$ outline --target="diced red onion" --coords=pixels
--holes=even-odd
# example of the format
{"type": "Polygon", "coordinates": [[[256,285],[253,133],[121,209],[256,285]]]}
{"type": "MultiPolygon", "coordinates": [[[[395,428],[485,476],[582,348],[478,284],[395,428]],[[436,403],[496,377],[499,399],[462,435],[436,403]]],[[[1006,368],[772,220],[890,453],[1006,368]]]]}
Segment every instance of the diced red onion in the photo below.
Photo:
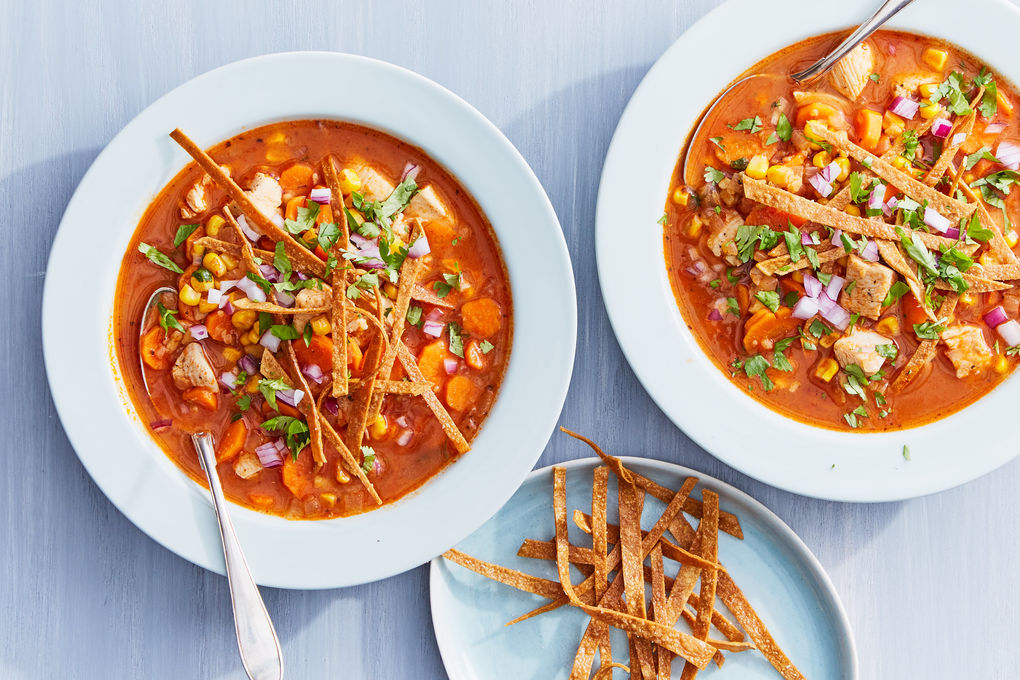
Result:
{"type": "Polygon", "coordinates": [[[316,364],[309,364],[302,367],[302,373],[308,378],[317,384],[321,384],[325,378],[322,369],[316,364]]]}
{"type": "Polygon", "coordinates": [[[891,216],[893,212],[897,207],[899,202],[897,198],[894,196],[884,203],[882,208],[884,216],[891,216]]]}
{"type": "Polygon", "coordinates": [[[901,96],[897,96],[889,107],[889,111],[908,120],[913,120],[918,112],[920,106],[919,102],[901,96]]]}
{"type": "Polygon", "coordinates": [[[886,48],[889,55],[895,55],[897,50],[896,51],[896,46],[893,42],[888,42],[886,48]]]}
{"type": "Polygon", "coordinates": [[[295,297],[291,293],[284,291],[276,291],[276,298],[277,302],[280,306],[289,308],[293,306],[295,302],[295,297]]]}
{"type": "Polygon", "coordinates": [[[233,372],[222,372],[219,377],[219,381],[227,390],[232,390],[236,387],[237,381],[237,375],[233,372]]]}
{"type": "Polygon", "coordinates": [[[266,348],[271,352],[274,353],[278,351],[282,340],[272,334],[271,330],[267,330],[260,339],[259,344],[266,348]]]}
{"type": "Polygon", "coordinates": [[[710,321],[723,321],[723,315],[718,309],[712,308],[709,312],[707,318],[710,321]]]}
{"type": "Polygon", "coordinates": [[[836,246],[843,247],[843,243],[841,237],[843,232],[839,229],[836,229],[833,234],[831,241],[832,244],[836,246]]]}
{"type": "Polygon", "coordinates": [[[801,232],[801,245],[808,245],[812,243],[811,235],[807,232],[801,232]]]}
{"type": "Polygon", "coordinates": [[[924,214],[924,222],[937,231],[944,234],[952,225],[951,221],[934,210],[926,206],[924,214]]]}
{"type": "Polygon", "coordinates": [[[829,196],[832,192],[832,184],[824,179],[821,173],[811,176],[808,181],[811,185],[818,193],[818,194],[824,198],[829,196]]]}
{"type": "Polygon", "coordinates": [[[410,178],[415,179],[420,171],[420,166],[417,165],[410,162],[407,162],[405,166],[402,174],[401,181],[403,181],[410,177],[410,178]]]}
{"type": "Polygon", "coordinates": [[[309,276],[301,272],[295,272],[295,274],[298,279],[298,280],[305,281],[309,280],[309,276]]]}
{"type": "Polygon", "coordinates": [[[259,265],[262,277],[271,283],[278,283],[282,281],[281,273],[273,266],[269,264],[264,263],[259,265]]]}
{"type": "Polygon", "coordinates": [[[874,188],[869,196],[867,204],[867,208],[873,210],[881,210],[885,203],[885,185],[879,184],[874,188]]]}
{"type": "Polygon", "coordinates": [[[805,274],[803,278],[803,282],[807,296],[810,298],[817,298],[822,290],[822,284],[816,277],[810,274],[805,274]]]}
{"type": "Polygon", "coordinates": [[[249,226],[244,215],[237,215],[236,220],[241,230],[248,239],[253,242],[257,242],[260,237],[260,235],[249,226]]]}
{"type": "Polygon", "coordinates": [[[399,426],[403,428],[410,428],[410,423],[405,415],[402,415],[395,419],[395,423],[399,426]]]}
{"type": "Polygon", "coordinates": [[[409,444],[413,437],[413,431],[409,430],[403,430],[396,440],[398,445],[402,447],[406,447],[409,444]]]}
{"type": "Polygon", "coordinates": [[[407,256],[413,259],[421,257],[431,252],[430,245],[424,232],[411,246],[408,251],[408,255],[407,256]]]}
{"type": "Polygon", "coordinates": [[[422,327],[422,331],[427,335],[437,338],[441,336],[444,328],[444,324],[430,320],[426,320],[422,327]]]}
{"type": "Polygon", "coordinates": [[[962,144],[966,140],[967,134],[962,132],[954,135],[951,141],[951,145],[956,146],[962,144]]]}
{"type": "Polygon", "coordinates": [[[223,298],[226,302],[225,305],[221,299],[221,307],[225,312],[225,313],[232,316],[235,310],[229,298],[223,298]]]}
{"type": "Polygon", "coordinates": [[[331,202],[331,188],[313,188],[309,195],[309,200],[320,204],[327,205],[331,202]]]}
{"type": "Polygon", "coordinates": [[[444,314],[443,310],[439,307],[435,307],[425,314],[425,319],[431,321],[439,321],[443,318],[444,314]]]}
{"type": "Polygon", "coordinates": [[[839,295],[845,283],[845,279],[837,275],[833,275],[829,283],[826,288],[825,293],[826,296],[833,301],[838,300],[839,295]]]}
{"type": "Polygon", "coordinates": [[[932,124],[930,130],[933,136],[942,139],[946,139],[952,131],[952,125],[948,119],[942,118],[937,118],[932,124]]]}
{"type": "Polygon", "coordinates": [[[256,374],[258,367],[253,357],[245,353],[238,362],[239,367],[248,374],[251,375],[256,374]]]}
{"type": "Polygon", "coordinates": [[[831,183],[837,179],[841,171],[839,164],[835,162],[833,162],[821,169],[819,174],[826,182],[831,183]]]}
{"type": "Polygon", "coordinates": [[[458,360],[450,358],[445,358],[443,363],[445,372],[449,375],[451,375],[457,371],[458,365],[458,360]]]}
{"type": "Polygon", "coordinates": [[[984,321],[989,327],[994,328],[1005,323],[1009,320],[1003,307],[1001,305],[995,307],[984,315],[984,321]]]}
{"type": "Polygon", "coordinates": [[[374,240],[366,238],[357,233],[352,232],[350,235],[350,240],[358,249],[377,244],[374,240]]]}
{"type": "Polygon", "coordinates": [[[1005,167],[1014,171],[1020,169],[1020,146],[1008,141],[1002,141],[998,146],[996,150],[995,156],[1001,163],[1005,167]]]}
{"type": "Polygon", "coordinates": [[[157,432],[165,430],[171,427],[172,423],[172,419],[163,419],[150,422],[150,427],[152,430],[157,432]]]}
{"type": "Polygon", "coordinates": [[[824,314],[829,311],[838,304],[830,298],[824,291],[817,299],[818,301],[819,311],[824,314]]]}
{"type": "Polygon", "coordinates": [[[221,294],[227,292],[238,284],[240,280],[221,280],[218,289],[221,294]]]}
{"type": "Polygon", "coordinates": [[[793,309],[791,317],[803,320],[810,319],[818,313],[819,309],[818,300],[811,297],[803,296],[798,300],[793,309]]]}
{"type": "Polygon", "coordinates": [[[956,226],[948,228],[944,234],[945,238],[954,239],[959,239],[961,234],[960,229],[956,226]]]}
{"type": "Polygon", "coordinates": [[[339,405],[338,400],[334,397],[329,396],[325,399],[323,403],[324,408],[332,415],[336,417],[339,413],[339,405]]]}
{"type": "Polygon", "coordinates": [[[193,339],[198,340],[203,340],[209,337],[208,330],[205,325],[201,324],[195,324],[190,327],[189,331],[193,339]]]}
{"type": "Polygon", "coordinates": [[[860,257],[866,261],[875,262],[879,262],[879,251],[877,243],[874,241],[869,240],[860,253],[860,257]]]}
{"type": "Polygon", "coordinates": [[[845,330],[849,324],[850,318],[850,313],[845,309],[837,304],[834,304],[826,311],[821,312],[822,317],[828,321],[834,326],[840,330],[845,330]]]}
{"type": "Polygon", "coordinates": [[[278,213],[274,213],[269,215],[269,219],[273,224],[282,229],[285,223],[284,217],[278,213]]]}
{"type": "Polygon", "coordinates": [[[996,330],[999,335],[1009,347],[1020,345],[1020,324],[1015,320],[1011,320],[998,326],[996,330]]]}
{"type": "Polygon", "coordinates": [[[1006,125],[1001,123],[993,123],[986,126],[984,130],[984,134],[992,135],[996,135],[1001,133],[1006,129],[1006,125]]]}
{"type": "Polygon", "coordinates": [[[260,286],[253,281],[247,278],[238,281],[237,286],[242,292],[244,292],[248,299],[255,302],[265,302],[267,298],[265,293],[260,286]]]}
{"type": "Polygon", "coordinates": [[[286,390],[278,390],[276,393],[276,397],[285,404],[295,407],[300,403],[305,394],[302,390],[296,389],[290,389],[286,390]]]}
{"type": "Polygon", "coordinates": [[[255,452],[264,468],[273,468],[282,466],[284,462],[283,457],[276,443],[277,442],[271,441],[256,447],[255,452]]]}
{"type": "Polygon", "coordinates": [[[206,296],[208,304],[213,304],[220,305],[223,297],[223,293],[217,288],[212,288],[207,291],[206,296]]]}

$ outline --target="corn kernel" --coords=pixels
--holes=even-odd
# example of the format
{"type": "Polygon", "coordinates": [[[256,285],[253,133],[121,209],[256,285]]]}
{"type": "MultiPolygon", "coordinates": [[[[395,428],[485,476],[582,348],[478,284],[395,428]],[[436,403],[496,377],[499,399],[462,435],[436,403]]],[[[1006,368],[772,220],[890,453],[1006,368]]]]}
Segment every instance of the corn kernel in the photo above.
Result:
{"type": "Polygon", "coordinates": [[[187,253],[190,258],[194,261],[199,260],[203,256],[205,251],[205,247],[194,243],[187,244],[187,253]]]}
{"type": "Polygon", "coordinates": [[[827,348],[831,347],[840,336],[838,333],[831,333],[820,338],[819,343],[823,348],[827,348]]]}
{"type": "Polygon", "coordinates": [[[361,188],[362,184],[360,177],[357,172],[349,169],[345,169],[341,171],[340,178],[340,188],[343,194],[348,194],[357,191],[361,188]]]}
{"type": "Polygon", "coordinates": [[[209,252],[205,254],[202,261],[202,265],[212,273],[215,277],[221,277],[228,271],[226,265],[222,259],[218,254],[209,252]]]}
{"type": "Polygon", "coordinates": [[[844,213],[854,216],[860,217],[861,213],[860,209],[854,205],[847,205],[844,209],[844,213]]]}
{"type": "Polygon", "coordinates": [[[677,187],[672,194],[672,201],[678,205],[687,206],[689,201],[689,192],[683,187],[677,187]]]}
{"type": "Polygon", "coordinates": [[[331,325],[329,319],[324,315],[319,315],[311,320],[312,330],[315,335],[324,336],[331,332],[331,325]]]}
{"type": "Polygon", "coordinates": [[[798,283],[802,283],[804,279],[804,272],[801,270],[796,270],[791,274],[791,278],[798,283]]]}
{"type": "Polygon", "coordinates": [[[258,375],[254,375],[249,377],[245,385],[245,391],[250,394],[256,394],[259,390],[259,383],[260,381],[258,375]]]}
{"type": "Polygon", "coordinates": [[[199,302],[198,307],[199,311],[206,314],[210,313],[218,308],[218,303],[211,303],[204,299],[199,302]]]}
{"type": "MultiPolygon", "coordinates": [[[[242,338],[241,341],[243,345],[243,351],[257,360],[265,350],[263,346],[246,342],[246,338],[242,338]]],[[[257,392],[257,380],[255,388],[257,392]]]]}
{"type": "Polygon", "coordinates": [[[996,99],[999,112],[1008,117],[1013,115],[1014,106],[1005,92],[1005,88],[998,89],[996,99]]]}
{"type": "Polygon", "coordinates": [[[231,318],[231,321],[235,328],[239,330],[246,330],[251,329],[257,318],[257,313],[253,310],[243,309],[241,310],[235,311],[231,318]]]}
{"type": "Polygon", "coordinates": [[[233,347],[227,347],[222,350],[222,355],[225,360],[231,363],[236,363],[242,356],[241,351],[233,347]]]}
{"type": "Polygon", "coordinates": [[[880,320],[876,325],[876,330],[881,334],[894,336],[899,334],[900,330],[900,324],[899,319],[895,316],[889,316],[880,320]]]}
{"type": "Polygon", "coordinates": [[[337,495],[330,493],[322,493],[319,497],[328,506],[332,507],[336,504],[337,500],[337,495]]]}
{"type": "Polygon", "coordinates": [[[994,365],[994,369],[997,373],[1004,374],[1008,372],[1009,368],[1009,361],[1005,355],[999,355],[996,359],[994,365]]]}
{"type": "MultiPolygon", "coordinates": [[[[816,140],[820,139],[824,133],[828,128],[823,122],[816,120],[808,120],[805,125],[805,135],[816,140]]],[[[812,142],[812,149],[820,149],[821,146],[812,142]]]]}
{"type": "Polygon", "coordinates": [[[989,253],[984,253],[979,257],[979,262],[983,267],[987,267],[996,264],[996,263],[993,257],[991,257],[989,253]]]}
{"type": "Polygon", "coordinates": [[[893,127],[899,127],[902,132],[905,123],[904,119],[893,113],[887,110],[883,115],[883,129],[887,130],[893,127]]]}
{"type": "Polygon", "coordinates": [[[196,276],[197,272],[191,276],[189,280],[190,287],[198,293],[204,293],[211,289],[215,286],[215,282],[210,274],[207,279],[200,276],[196,276]]]}
{"type": "Polygon", "coordinates": [[[214,238],[218,237],[221,228],[225,223],[224,218],[219,215],[214,214],[206,221],[205,230],[207,235],[214,238]]]}
{"type": "Polygon", "coordinates": [[[922,96],[927,99],[931,97],[935,92],[938,88],[938,84],[934,83],[924,83],[919,86],[919,90],[922,96]]]}
{"type": "Polygon", "coordinates": [[[966,306],[973,306],[977,301],[977,297],[974,293],[970,292],[965,292],[959,296],[959,304],[966,306]]]}
{"type": "Polygon", "coordinates": [[[225,253],[220,255],[220,257],[227,269],[227,271],[230,271],[237,267],[240,261],[235,257],[225,253]]]}
{"type": "Polygon", "coordinates": [[[765,178],[768,168],[768,157],[764,154],[757,154],[751,158],[745,170],[745,172],[748,176],[759,180],[765,178]]]}
{"type": "Polygon", "coordinates": [[[692,238],[697,238],[700,234],[703,224],[703,220],[698,215],[694,215],[691,219],[688,225],[688,236],[692,238]]]}
{"type": "Polygon", "coordinates": [[[975,180],[976,179],[973,173],[965,173],[963,177],[964,182],[968,184],[972,184],[975,180]]]}
{"type": "Polygon", "coordinates": [[[838,371],[838,365],[836,361],[830,357],[828,357],[821,360],[816,367],[814,372],[814,376],[826,382],[830,382],[838,371]]]}
{"type": "Polygon", "coordinates": [[[388,429],[388,424],[385,416],[379,414],[369,426],[370,435],[375,439],[381,439],[386,436],[388,429]]]}
{"type": "Polygon", "coordinates": [[[350,477],[347,473],[343,468],[342,464],[338,459],[336,467],[336,478],[338,482],[342,484],[346,484],[350,482],[350,477]]]}
{"type": "Polygon", "coordinates": [[[187,305],[193,306],[197,306],[201,300],[199,293],[194,290],[190,285],[186,284],[180,289],[179,296],[180,301],[187,305]]]}
{"type": "Polygon", "coordinates": [[[849,159],[845,157],[840,157],[835,160],[835,163],[839,166],[840,170],[839,174],[837,177],[837,181],[845,181],[849,176],[851,167],[849,159]]]}
{"type": "Polygon", "coordinates": [[[948,57],[948,52],[944,50],[929,47],[925,49],[922,55],[922,60],[933,69],[939,71],[943,70],[946,64],[948,57]]]}
{"type": "Polygon", "coordinates": [[[905,170],[908,165],[908,161],[901,156],[896,156],[892,161],[892,165],[896,168],[900,170],[905,170]]]}
{"type": "Polygon", "coordinates": [[[766,175],[768,181],[779,188],[785,188],[789,182],[790,176],[790,169],[785,167],[776,165],[769,168],[766,175]]]}
{"type": "Polygon", "coordinates": [[[932,119],[939,115],[942,111],[942,107],[939,104],[928,101],[924,101],[920,107],[919,112],[922,118],[927,119],[932,119]]]}
{"type": "Polygon", "coordinates": [[[1020,236],[1016,230],[1012,229],[1006,232],[1004,236],[1007,244],[1010,248],[1015,248],[1017,244],[1020,240],[1020,236]]]}
{"type": "Polygon", "coordinates": [[[823,168],[827,166],[831,163],[831,156],[829,152],[823,150],[813,155],[812,164],[818,168],[823,168]]]}

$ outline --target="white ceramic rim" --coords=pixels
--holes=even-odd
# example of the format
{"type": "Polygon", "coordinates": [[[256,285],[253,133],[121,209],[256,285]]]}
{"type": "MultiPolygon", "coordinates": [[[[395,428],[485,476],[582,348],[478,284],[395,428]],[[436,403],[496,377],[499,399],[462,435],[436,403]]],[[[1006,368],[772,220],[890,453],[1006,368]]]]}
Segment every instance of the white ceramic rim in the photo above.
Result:
{"type": "MultiPolygon", "coordinates": [[[[755,498],[725,482],[690,468],[673,463],[654,459],[623,456],[621,460],[637,469],[638,465],[683,477],[691,476],[699,478],[701,485],[710,487],[720,495],[723,503],[742,506],[761,517],[773,532],[776,542],[786,542],[800,561],[822,587],[831,609],[836,614],[841,640],[845,641],[850,662],[850,674],[845,680],[857,680],[859,676],[859,663],[853,630],[839,595],[825,569],[801,538],[777,515],[755,498]]],[[[441,577],[438,571],[442,558],[436,557],[430,565],[430,602],[435,635],[444,665],[452,680],[478,680],[456,674],[454,669],[459,668],[452,662],[460,652],[460,640],[448,632],[444,621],[437,612],[444,612],[445,608],[431,584],[441,577]]],[[[542,476],[551,476],[553,467],[563,467],[567,469],[593,467],[602,463],[599,458],[590,457],[547,466],[533,471],[525,480],[524,485],[542,476]]]]}
{"type": "Polygon", "coordinates": [[[381,61],[340,53],[306,52],[267,55],[230,64],[193,78],[152,104],[125,127],[98,156],[69,203],[51,251],[42,310],[45,361],[54,401],[70,440],[87,471],[111,501],[146,534],[185,559],[222,574],[222,551],[207,492],[178,469],[149,435],[126,395],[112,353],[112,302],[121,257],[142,213],[159,190],[190,160],[166,135],[177,126],[208,147],[252,127],[287,119],[328,118],[364,123],[422,148],[460,180],[488,217],[500,240],[515,302],[513,351],[499,397],[470,452],[411,495],[384,508],[353,517],[321,521],[290,521],[231,505],[231,516],[258,584],[301,589],[339,587],[378,580],[423,564],[478,528],[510,498],[542,453],[563,406],[573,365],[576,330],[576,299],[571,265],[558,220],[541,185],[520,154],[498,129],[465,101],[423,76],[381,61]],[[346,96],[339,83],[373,82],[385,92],[401,93],[397,102],[346,96]],[[88,271],[92,294],[64,302],[88,271]],[[286,98],[264,86],[269,82],[288,82],[286,98]],[[103,241],[91,238],[101,218],[103,241]]]}
{"type": "MultiPolygon", "coordinates": [[[[761,481],[803,495],[835,500],[872,502],[905,499],[944,490],[982,476],[1012,459],[1020,450],[1006,444],[1014,439],[1015,404],[1020,397],[1020,383],[1015,376],[963,411],[921,427],[889,433],[843,433],[802,424],[764,407],[728,380],[705,354],[685,324],[674,298],[663,262],[662,228],[658,225],[678,153],[698,115],[726,84],[763,57],[808,37],[851,27],[865,19],[873,3],[848,3],[835,0],[731,0],[706,15],[675,42],[648,72],[626,107],[609,148],[601,180],[596,219],[596,246],[601,288],[614,331],[636,375],[665,414],[692,439],[722,461],[761,481]],[[726,35],[725,57],[710,59],[720,35],[726,35]],[[621,266],[619,253],[625,249],[630,263],[645,262],[646,266],[621,266]],[[902,454],[907,444],[912,454],[909,463],[902,454]],[[624,235],[619,225],[635,225],[624,235]]],[[[1020,83],[1020,62],[1011,54],[1020,26],[1020,10],[1002,0],[929,0],[911,5],[890,22],[889,27],[943,38],[974,54],[1011,81],[1020,83]]]]}

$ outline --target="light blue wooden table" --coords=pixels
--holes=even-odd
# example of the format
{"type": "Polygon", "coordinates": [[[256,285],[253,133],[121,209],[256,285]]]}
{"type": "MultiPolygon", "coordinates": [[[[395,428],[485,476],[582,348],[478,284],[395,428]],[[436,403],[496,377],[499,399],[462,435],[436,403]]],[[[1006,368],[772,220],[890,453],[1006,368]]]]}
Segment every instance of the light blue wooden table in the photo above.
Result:
{"type": "MultiPolygon", "coordinates": [[[[384,59],[420,72],[464,97],[501,128],[535,169],[561,219],[575,269],[579,312],[578,360],[561,423],[594,435],[612,451],[634,455],[652,454],[688,465],[736,484],[772,508],[802,536],[831,574],[856,630],[863,679],[1015,678],[1020,668],[1017,519],[1020,464],[1016,462],[970,485],[929,498],[882,505],[848,505],[808,500],[764,486],[718,463],[672,426],[640,387],[616,344],[598,291],[593,242],[595,198],[602,159],[622,108],[648,67],[683,30],[718,3],[713,0],[629,2],[398,2],[389,0],[278,2],[0,0],[0,207],[2,211],[0,320],[0,431],[6,435],[0,497],[0,679],[241,678],[225,580],[181,560],[138,531],[107,501],[81,468],[57,420],[45,381],[40,346],[40,296],[50,242],[71,192],[101,148],[140,110],[167,91],[206,70],[249,56],[284,50],[340,50],[384,59]]],[[[424,567],[379,583],[329,592],[265,591],[265,599],[280,632],[290,678],[445,678],[429,615],[427,571],[424,567]]],[[[583,450],[560,436],[545,450],[541,466],[580,455],[583,450]]],[[[725,56],[724,35],[716,58],[725,56]]]]}

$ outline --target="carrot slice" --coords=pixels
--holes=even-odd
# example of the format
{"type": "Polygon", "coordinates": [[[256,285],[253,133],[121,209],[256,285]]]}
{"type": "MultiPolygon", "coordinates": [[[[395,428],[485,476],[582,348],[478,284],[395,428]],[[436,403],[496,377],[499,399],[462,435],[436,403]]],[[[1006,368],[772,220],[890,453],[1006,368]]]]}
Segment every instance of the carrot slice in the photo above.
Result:
{"type": "Polygon", "coordinates": [[[859,141],[859,146],[871,151],[875,151],[882,133],[882,115],[875,111],[868,109],[862,109],[857,112],[855,119],[857,136],[859,141]]]}
{"type": "Polygon", "coordinates": [[[140,353],[146,365],[155,370],[166,370],[169,366],[169,356],[163,343],[165,334],[161,327],[156,325],[144,334],[140,342],[140,353]]]}
{"type": "Polygon", "coordinates": [[[333,365],[332,361],[333,355],[333,341],[327,336],[312,335],[308,346],[302,338],[294,341],[293,345],[298,361],[303,367],[314,363],[326,374],[332,373],[333,365]]]}
{"type": "Polygon", "coordinates": [[[210,389],[205,387],[193,387],[183,392],[182,396],[184,400],[197,405],[207,410],[212,411],[216,410],[218,403],[218,395],[210,389]]]}
{"type": "Polygon", "coordinates": [[[447,381],[445,400],[448,406],[455,411],[464,411],[468,409],[477,398],[479,392],[479,388],[471,378],[460,375],[454,375],[447,381]]]}
{"type": "Polygon", "coordinates": [[[280,175],[279,183],[284,190],[294,191],[300,189],[306,188],[311,182],[313,172],[313,168],[306,163],[298,162],[291,165],[282,171],[280,175]]]}
{"type": "Polygon", "coordinates": [[[205,325],[210,335],[213,339],[226,344],[234,344],[237,339],[237,333],[231,322],[230,316],[223,310],[219,309],[212,312],[205,319],[205,325]]]}
{"type": "Polygon", "coordinates": [[[445,382],[446,376],[444,361],[451,356],[447,350],[445,341],[441,339],[425,346],[420,352],[417,360],[418,368],[426,379],[437,388],[445,382]]]}
{"type": "Polygon", "coordinates": [[[484,358],[484,354],[481,349],[480,344],[475,340],[470,340],[465,347],[465,361],[470,367],[479,370],[484,368],[485,363],[484,358]]]}
{"type": "Polygon", "coordinates": [[[305,207],[306,198],[303,196],[296,196],[288,200],[285,211],[285,219],[290,220],[296,220],[298,208],[305,207]]]}
{"type": "Polygon", "coordinates": [[[500,329],[502,321],[502,314],[498,303],[491,298],[485,297],[465,302],[461,309],[462,323],[463,327],[470,335],[485,338],[496,334],[500,329]]]}
{"type": "Polygon", "coordinates": [[[228,426],[216,449],[216,459],[218,463],[231,460],[237,456],[242,450],[246,440],[248,432],[247,423],[242,419],[238,419],[228,426]]]}
{"type": "Polygon", "coordinates": [[[311,467],[312,460],[310,455],[299,456],[295,459],[289,452],[285,457],[281,472],[283,484],[287,487],[296,498],[300,499],[307,495],[313,487],[311,467]]]}

